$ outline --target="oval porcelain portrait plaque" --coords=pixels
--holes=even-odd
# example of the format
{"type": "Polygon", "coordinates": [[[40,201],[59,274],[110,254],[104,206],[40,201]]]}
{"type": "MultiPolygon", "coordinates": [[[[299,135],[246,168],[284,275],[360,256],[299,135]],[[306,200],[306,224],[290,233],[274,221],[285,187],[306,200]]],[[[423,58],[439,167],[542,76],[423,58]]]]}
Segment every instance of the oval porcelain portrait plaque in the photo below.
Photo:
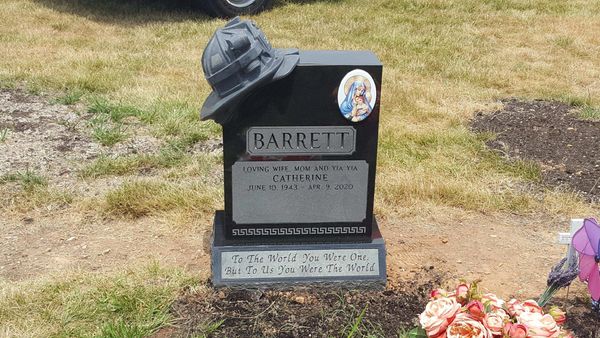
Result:
{"type": "Polygon", "coordinates": [[[376,87],[373,79],[370,74],[363,70],[359,69],[355,69],[346,74],[340,83],[338,90],[338,104],[342,115],[347,119],[353,122],[358,122],[362,121],[368,117],[372,111],[375,105],[377,93],[376,87]]]}

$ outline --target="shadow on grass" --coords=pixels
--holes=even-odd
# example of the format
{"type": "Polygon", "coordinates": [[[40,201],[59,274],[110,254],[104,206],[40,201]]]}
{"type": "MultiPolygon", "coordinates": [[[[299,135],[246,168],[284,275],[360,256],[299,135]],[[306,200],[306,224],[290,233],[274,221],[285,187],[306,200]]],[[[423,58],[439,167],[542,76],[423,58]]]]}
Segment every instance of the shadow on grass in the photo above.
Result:
{"type": "MultiPolygon", "coordinates": [[[[203,9],[201,3],[209,0],[34,0],[35,2],[53,10],[85,17],[95,21],[124,25],[135,25],[156,22],[178,22],[191,20],[200,21],[213,20],[203,9]]],[[[328,2],[335,3],[340,2],[344,0],[272,0],[267,10],[276,7],[284,6],[289,3],[304,4],[319,2],[328,2]]]]}
{"type": "Polygon", "coordinates": [[[85,17],[94,21],[103,22],[121,25],[135,25],[158,22],[179,22],[191,20],[201,21],[213,19],[197,4],[205,0],[33,0],[37,3],[53,10],[85,17]]]}

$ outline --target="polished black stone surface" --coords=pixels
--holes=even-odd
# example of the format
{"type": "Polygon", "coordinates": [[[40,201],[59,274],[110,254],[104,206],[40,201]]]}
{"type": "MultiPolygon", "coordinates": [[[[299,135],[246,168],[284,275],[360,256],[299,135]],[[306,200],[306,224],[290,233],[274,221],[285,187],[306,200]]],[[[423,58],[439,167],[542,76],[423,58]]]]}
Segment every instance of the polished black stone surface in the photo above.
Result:
{"type": "MultiPolygon", "coordinates": [[[[304,242],[371,241],[374,218],[373,207],[375,186],[382,66],[373,53],[366,52],[308,51],[300,53],[300,62],[291,74],[285,78],[256,90],[242,102],[232,120],[223,126],[225,198],[224,227],[224,238],[233,243],[259,242],[270,243],[276,242],[289,243],[301,240],[304,242]],[[236,162],[253,161],[320,161],[352,161],[365,161],[368,165],[368,175],[366,205],[347,206],[351,208],[366,208],[364,220],[353,222],[337,222],[333,221],[305,223],[291,222],[240,224],[234,222],[233,207],[234,199],[232,185],[232,167],[236,162]],[[356,145],[355,151],[349,155],[313,154],[280,155],[250,154],[246,148],[248,130],[253,127],[287,127],[303,126],[349,126],[355,129],[356,145]],[[357,68],[368,72],[373,79],[377,90],[377,97],[371,113],[365,120],[358,122],[349,121],[340,112],[338,101],[338,88],[341,81],[347,73],[357,68]]],[[[267,198],[258,213],[278,213],[271,206],[267,198]]],[[[304,203],[308,202],[300,199],[293,203],[304,203]]]]}

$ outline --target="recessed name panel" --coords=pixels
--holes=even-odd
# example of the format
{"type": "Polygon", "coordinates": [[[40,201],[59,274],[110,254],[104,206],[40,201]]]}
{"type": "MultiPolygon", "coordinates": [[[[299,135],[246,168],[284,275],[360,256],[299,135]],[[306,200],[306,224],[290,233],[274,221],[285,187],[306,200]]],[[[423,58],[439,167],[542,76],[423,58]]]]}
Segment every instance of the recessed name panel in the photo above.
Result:
{"type": "Polygon", "coordinates": [[[247,153],[254,155],[297,155],[302,154],[325,155],[350,155],[355,151],[356,133],[355,129],[350,126],[313,126],[309,127],[297,126],[290,127],[251,127],[247,132],[247,153]]]}

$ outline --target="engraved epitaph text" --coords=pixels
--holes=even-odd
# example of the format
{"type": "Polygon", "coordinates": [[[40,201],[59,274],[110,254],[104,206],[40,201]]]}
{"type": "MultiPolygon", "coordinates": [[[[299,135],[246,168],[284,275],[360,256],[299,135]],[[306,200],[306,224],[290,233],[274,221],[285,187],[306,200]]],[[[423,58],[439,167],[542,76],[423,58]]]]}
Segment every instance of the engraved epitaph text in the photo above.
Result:
{"type": "Polygon", "coordinates": [[[284,250],[262,251],[244,251],[222,252],[221,257],[221,276],[222,280],[233,279],[287,278],[316,277],[340,277],[363,276],[378,276],[380,272],[379,267],[379,253],[377,249],[340,249],[336,250],[284,250]]]}
{"type": "Polygon", "coordinates": [[[346,222],[361,222],[366,218],[369,166],[365,160],[348,160],[346,161],[258,161],[236,162],[232,167],[233,221],[239,224],[346,222]]]}

